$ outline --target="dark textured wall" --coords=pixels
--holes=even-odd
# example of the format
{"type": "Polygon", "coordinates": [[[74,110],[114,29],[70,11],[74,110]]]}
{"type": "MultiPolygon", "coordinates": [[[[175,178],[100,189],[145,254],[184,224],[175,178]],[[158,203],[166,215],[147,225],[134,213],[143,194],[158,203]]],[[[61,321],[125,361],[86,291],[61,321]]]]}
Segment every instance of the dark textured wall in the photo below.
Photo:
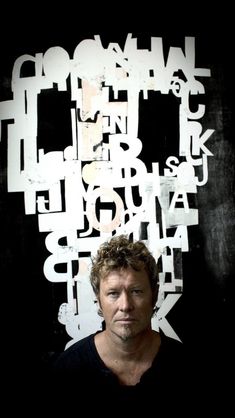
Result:
{"type": "MultiPolygon", "coordinates": [[[[173,37],[188,36],[196,36],[196,56],[202,68],[210,68],[212,76],[206,81],[206,112],[203,122],[203,128],[212,127],[216,130],[210,141],[210,149],[214,156],[209,159],[209,176],[207,184],[198,190],[199,225],[189,228],[190,251],[184,254],[184,293],[182,302],[170,313],[171,319],[187,344],[194,345],[199,344],[200,359],[214,359],[223,352],[223,358],[230,349],[232,332],[230,328],[233,306],[235,259],[235,200],[234,181],[235,162],[233,114],[233,107],[232,42],[230,32],[219,33],[215,28],[201,30],[188,22],[185,29],[181,27],[181,33],[174,31],[174,27],[169,29],[145,31],[144,36],[154,35],[163,37],[170,44],[173,37]]],[[[46,255],[44,243],[45,235],[39,232],[36,217],[24,214],[23,194],[7,193],[7,171],[6,123],[2,123],[2,137],[0,145],[0,207],[1,229],[1,266],[2,300],[4,304],[2,337],[3,345],[10,357],[10,363],[22,371],[30,365],[42,367],[53,352],[62,350],[67,337],[63,328],[57,322],[57,306],[64,301],[65,284],[51,284],[44,278],[42,268],[46,255]],[[17,359],[13,348],[17,343],[17,359]]],[[[41,51],[51,46],[59,45],[72,51],[79,41],[94,33],[92,30],[79,33],[75,30],[68,31],[66,36],[59,30],[30,36],[24,33],[12,40],[2,41],[0,49],[1,59],[0,78],[0,100],[11,99],[10,85],[12,65],[19,54],[41,51]]],[[[123,32],[104,32],[104,38],[122,42],[125,38],[123,32]]],[[[228,365],[222,361],[220,368],[225,369],[228,365]]],[[[141,31],[137,31],[136,35],[141,37],[141,31]]]]}

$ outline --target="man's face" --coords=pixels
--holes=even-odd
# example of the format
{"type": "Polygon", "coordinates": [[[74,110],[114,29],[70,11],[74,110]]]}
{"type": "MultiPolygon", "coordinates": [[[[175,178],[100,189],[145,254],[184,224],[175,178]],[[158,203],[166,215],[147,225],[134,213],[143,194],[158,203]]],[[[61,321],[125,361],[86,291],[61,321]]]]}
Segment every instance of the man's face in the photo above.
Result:
{"type": "Polygon", "coordinates": [[[127,340],[134,337],[151,328],[151,319],[153,311],[152,298],[152,292],[148,276],[145,270],[136,271],[131,268],[111,271],[106,277],[101,279],[100,288],[99,301],[106,325],[106,330],[123,340],[127,340]]]}

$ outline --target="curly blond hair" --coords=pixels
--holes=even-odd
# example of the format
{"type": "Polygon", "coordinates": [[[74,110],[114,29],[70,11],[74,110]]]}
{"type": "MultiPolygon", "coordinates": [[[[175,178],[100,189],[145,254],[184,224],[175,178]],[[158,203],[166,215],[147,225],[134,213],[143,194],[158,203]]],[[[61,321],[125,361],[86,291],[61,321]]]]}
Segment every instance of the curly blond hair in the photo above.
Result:
{"type": "Polygon", "coordinates": [[[158,267],[155,259],[144,243],[141,241],[132,241],[125,235],[113,236],[109,241],[104,242],[100,247],[96,255],[92,260],[92,266],[90,276],[90,281],[94,292],[97,298],[99,295],[101,279],[106,276],[112,271],[130,267],[137,271],[138,271],[144,268],[148,275],[153,297],[153,308],[157,300],[159,284],[158,286],[158,267]]]}

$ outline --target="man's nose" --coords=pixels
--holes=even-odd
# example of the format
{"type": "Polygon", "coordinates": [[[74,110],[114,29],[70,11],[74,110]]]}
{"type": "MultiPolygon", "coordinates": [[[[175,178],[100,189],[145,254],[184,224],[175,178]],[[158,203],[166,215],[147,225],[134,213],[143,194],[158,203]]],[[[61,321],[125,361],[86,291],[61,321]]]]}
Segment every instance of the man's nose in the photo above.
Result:
{"type": "Polygon", "coordinates": [[[134,306],[133,305],[133,301],[131,296],[132,295],[125,291],[124,290],[120,296],[119,303],[120,301],[120,310],[124,312],[126,312],[132,310],[134,306]]]}

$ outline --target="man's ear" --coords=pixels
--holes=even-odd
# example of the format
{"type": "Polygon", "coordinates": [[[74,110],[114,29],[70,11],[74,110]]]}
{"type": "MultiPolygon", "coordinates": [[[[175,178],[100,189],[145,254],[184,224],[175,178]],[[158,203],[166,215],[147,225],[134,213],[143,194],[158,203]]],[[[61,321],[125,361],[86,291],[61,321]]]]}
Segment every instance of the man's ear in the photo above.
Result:
{"type": "Polygon", "coordinates": [[[152,299],[153,306],[154,308],[157,303],[159,295],[159,286],[158,284],[156,288],[153,292],[152,299]]]}
{"type": "Polygon", "coordinates": [[[103,317],[102,309],[99,296],[96,296],[96,301],[98,309],[98,315],[102,317],[103,317]]]}

